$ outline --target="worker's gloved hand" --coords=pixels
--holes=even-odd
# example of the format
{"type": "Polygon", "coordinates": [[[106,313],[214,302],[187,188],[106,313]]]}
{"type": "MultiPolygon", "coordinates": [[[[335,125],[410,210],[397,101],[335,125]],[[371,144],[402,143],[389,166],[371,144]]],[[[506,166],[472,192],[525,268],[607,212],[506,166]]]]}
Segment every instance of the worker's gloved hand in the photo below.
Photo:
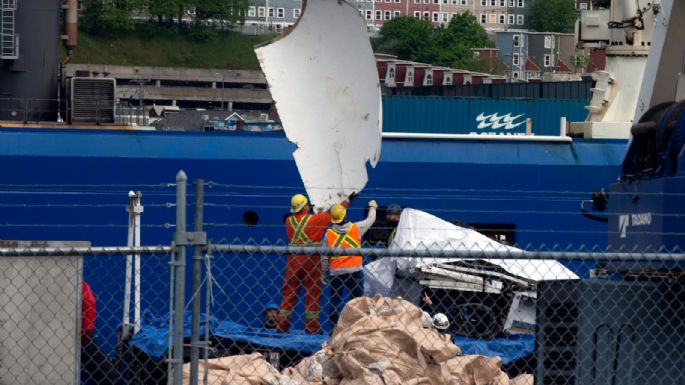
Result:
{"type": "Polygon", "coordinates": [[[372,200],[368,202],[368,207],[373,208],[378,208],[378,204],[377,203],[375,200],[372,200]]]}
{"type": "Polygon", "coordinates": [[[358,196],[358,193],[354,192],[348,197],[348,200],[350,203],[355,200],[358,196]]]}

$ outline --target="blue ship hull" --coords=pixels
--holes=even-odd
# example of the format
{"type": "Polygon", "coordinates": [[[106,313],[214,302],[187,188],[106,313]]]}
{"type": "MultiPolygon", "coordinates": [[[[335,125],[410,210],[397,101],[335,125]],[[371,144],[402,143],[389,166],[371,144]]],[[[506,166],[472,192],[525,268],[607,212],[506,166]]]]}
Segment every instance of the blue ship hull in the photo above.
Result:
{"type": "MultiPolygon", "coordinates": [[[[296,148],[280,133],[183,133],[132,131],[33,129],[0,129],[0,178],[1,238],[33,240],[87,240],[100,247],[126,244],[128,190],[142,191],[145,210],[142,216],[142,241],[143,245],[170,244],[175,224],[175,174],[182,168],[192,181],[200,177],[213,184],[206,189],[205,228],[213,242],[239,241],[275,242],[283,238],[282,217],[287,211],[291,194],[304,191],[291,152],[296,148]],[[242,224],[245,212],[254,210],[259,221],[254,227],[242,224]]],[[[348,214],[353,218],[361,218],[366,200],[375,199],[383,206],[392,202],[426,211],[448,220],[457,219],[465,223],[513,224],[517,244],[523,247],[607,247],[607,225],[582,218],[578,204],[595,190],[616,180],[626,144],[625,140],[575,140],[572,144],[532,142],[416,140],[384,139],[380,161],[376,169],[369,169],[369,183],[348,214]]],[[[217,293],[217,304],[240,304],[214,309],[219,319],[254,325],[264,303],[278,301],[285,257],[252,256],[248,264],[243,256],[227,256],[215,259],[219,280],[230,288],[263,282],[261,289],[217,293]]],[[[108,293],[98,313],[98,329],[107,339],[106,349],[114,346],[123,295],[124,266],[120,257],[86,257],[84,276],[96,293],[108,293]]],[[[163,315],[168,294],[168,260],[163,258],[143,259],[142,307],[163,315]]],[[[192,211],[193,187],[189,187],[189,206],[192,211]]]]}

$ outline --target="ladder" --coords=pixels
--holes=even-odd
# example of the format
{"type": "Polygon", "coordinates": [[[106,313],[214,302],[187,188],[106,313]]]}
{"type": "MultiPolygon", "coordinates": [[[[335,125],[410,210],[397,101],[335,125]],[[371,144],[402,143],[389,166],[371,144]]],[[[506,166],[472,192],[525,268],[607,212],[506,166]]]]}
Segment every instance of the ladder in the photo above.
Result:
{"type": "Polygon", "coordinates": [[[15,33],[15,14],[17,6],[17,0],[0,0],[0,60],[12,60],[18,58],[18,37],[15,33]]]}

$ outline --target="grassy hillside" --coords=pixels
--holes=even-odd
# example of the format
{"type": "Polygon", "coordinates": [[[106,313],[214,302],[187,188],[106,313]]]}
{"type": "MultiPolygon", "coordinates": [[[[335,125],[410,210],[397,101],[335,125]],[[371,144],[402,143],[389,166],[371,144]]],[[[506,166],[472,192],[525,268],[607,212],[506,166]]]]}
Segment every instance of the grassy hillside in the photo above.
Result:
{"type": "Polygon", "coordinates": [[[170,29],[171,30],[139,31],[118,37],[106,37],[94,36],[80,32],[78,46],[75,51],[74,63],[152,66],[202,68],[247,69],[260,69],[254,50],[254,45],[273,39],[274,35],[249,36],[231,32],[219,32],[207,41],[198,41],[187,34],[170,29]]]}

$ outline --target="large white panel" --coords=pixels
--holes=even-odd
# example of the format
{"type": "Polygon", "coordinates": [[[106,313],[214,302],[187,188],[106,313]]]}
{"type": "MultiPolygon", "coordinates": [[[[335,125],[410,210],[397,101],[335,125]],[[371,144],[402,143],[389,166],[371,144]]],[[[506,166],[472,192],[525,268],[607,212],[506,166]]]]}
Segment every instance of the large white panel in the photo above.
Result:
{"type": "Polygon", "coordinates": [[[345,1],[329,0],[303,0],[303,14],[295,28],[287,35],[255,50],[267,80],[287,137],[298,146],[293,155],[311,202],[319,211],[343,200],[353,192],[361,192],[367,181],[366,162],[375,167],[380,155],[381,131],[381,94],[375,62],[364,20],[356,9],[345,1]]]}

